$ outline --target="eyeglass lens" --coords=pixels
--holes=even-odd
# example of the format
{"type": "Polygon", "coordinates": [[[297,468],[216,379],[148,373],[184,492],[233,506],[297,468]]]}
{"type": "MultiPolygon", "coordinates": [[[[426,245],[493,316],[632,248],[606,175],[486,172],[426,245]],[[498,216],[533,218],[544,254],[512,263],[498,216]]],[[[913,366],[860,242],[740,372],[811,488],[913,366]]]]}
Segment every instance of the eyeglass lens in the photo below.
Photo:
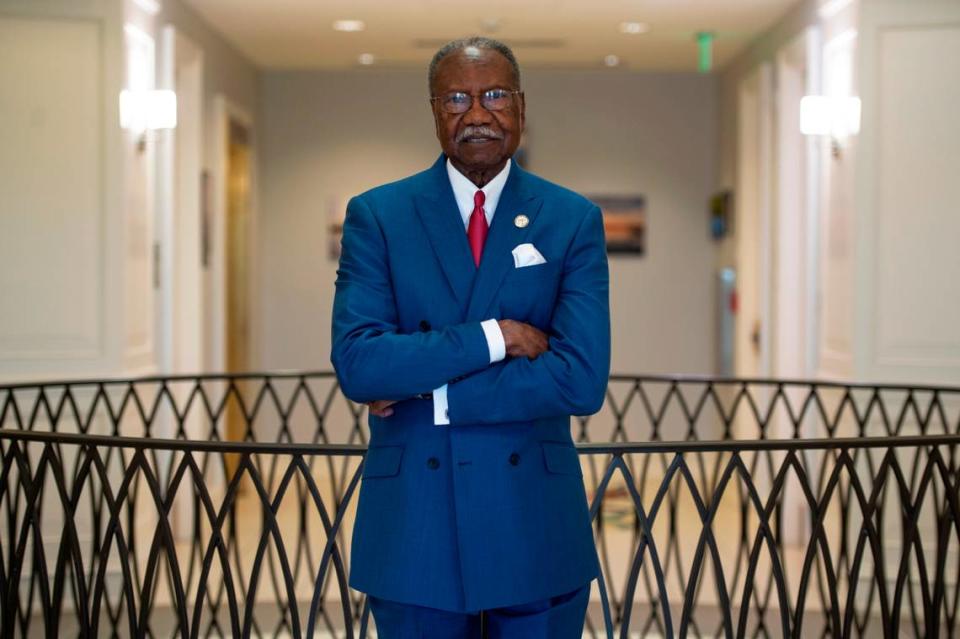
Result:
{"type": "MultiPolygon", "coordinates": [[[[480,97],[481,106],[488,111],[497,111],[506,109],[511,105],[514,92],[501,89],[493,89],[483,92],[480,97]]],[[[465,113],[472,107],[473,97],[465,92],[452,92],[441,97],[441,104],[446,112],[454,114],[465,113]]]]}

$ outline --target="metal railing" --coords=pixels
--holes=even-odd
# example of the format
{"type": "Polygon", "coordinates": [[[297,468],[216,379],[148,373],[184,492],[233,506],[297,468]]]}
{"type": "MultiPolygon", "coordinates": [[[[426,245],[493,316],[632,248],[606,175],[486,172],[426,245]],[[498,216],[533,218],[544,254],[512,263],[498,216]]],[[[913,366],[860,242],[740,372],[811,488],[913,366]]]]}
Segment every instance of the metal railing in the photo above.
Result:
{"type": "MultiPolygon", "coordinates": [[[[773,637],[960,637],[960,388],[859,385],[822,382],[616,375],[611,377],[606,404],[598,415],[573,420],[603,574],[595,583],[585,633],[591,637],[678,636],[773,637]]],[[[375,636],[364,596],[347,588],[349,541],[366,444],[365,408],[345,400],[329,372],[167,377],[6,385],[0,391],[0,636],[375,636]]]]}

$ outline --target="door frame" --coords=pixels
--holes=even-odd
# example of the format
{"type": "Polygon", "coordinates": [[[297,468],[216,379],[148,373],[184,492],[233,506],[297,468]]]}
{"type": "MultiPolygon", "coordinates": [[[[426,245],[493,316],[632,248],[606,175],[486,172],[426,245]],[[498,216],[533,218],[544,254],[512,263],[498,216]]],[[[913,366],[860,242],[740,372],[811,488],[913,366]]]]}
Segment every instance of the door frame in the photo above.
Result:
{"type": "Polygon", "coordinates": [[[161,52],[159,70],[159,87],[177,91],[178,125],[176,129],[162,132],[159,140],[158,167],[159,186],[157,190],[158,228],[157,238],[160,248],[160,283],[158,323],[158,367],[165,373],[200,372],[204,367],[204,317],[202,301],[204,296],[204,279],[200,259],[201,223],[202,209],[200,183],[203,160],[203,76],[204,54],[201,48],[172,25],[167,25],[160,30],[161,52]]]}
{"type": "Polygon", "coordinates": [[[771,240],[773,233],[772,205],[773,199],[773,144],[774,140],[773,71],[771,63],[764,63],[740,82],[738,89],[737,127],[736,212],[735,232],[736,242],[736,274],[739,303],[735,332],[734,368],[737,376],[766,377],[771,374],[771,330],[774,320],[771,298],[771,284],[774,280],[771,240]],[[755,359],[743,356],[751,350],[754,317],[746,317],[754,308],[759,326],[759,351],[755,359]],[[755,211],[748,210],[751,204],[757,207],[755,211]],[[748,194],[756,201],[751,203],[748,194]]]}
{"type": "Polygon", "coordinates": [[[250,112],[226,96],[219,93],[214,99],[213,110],[213,140],[214,148],[210,199],[212,211],[209,282],[207,302],[210,306],[210,343],[208,349],[207,370],[225,371],[227,347],[226,322],[226,237],[228,154],[229,129],[231,121],[237,122],[247,129],[251,156],[250,171],[249,233],[248,237],[250,262],[248,288],[250,303],[248,310],[249,328],[249,366],[253,369],[260,368],[260,318],[258,301],[260,297],[259,266],[260,261],[259,242],[259,222],[257,189],[258,181],[257,160],[258,154],[255,121],[250,112]]]}
{"type": "Polygon", "coordinates": [[[816,136],[803,136],[799,128],[799,104],[803,95],[819,94],[819,28],[811,27],[804,30],[779,50],[776,56],[776,204],[774,209],[776,234],[773,238],[773,255],[776,277],[772,293],[775,323],[772,327],[772,374],[779,378],[808,378],[816,373],[818,323],[819,243],[819,210],[820,138],[816,136]]]}

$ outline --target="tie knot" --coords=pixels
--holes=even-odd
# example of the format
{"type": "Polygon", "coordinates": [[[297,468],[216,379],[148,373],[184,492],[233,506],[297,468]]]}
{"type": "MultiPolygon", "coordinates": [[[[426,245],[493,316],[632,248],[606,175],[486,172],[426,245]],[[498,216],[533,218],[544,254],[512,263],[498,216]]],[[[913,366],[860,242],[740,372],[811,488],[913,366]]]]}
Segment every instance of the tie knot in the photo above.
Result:
{"type": "Polygon", "coordinates": [[[477,190],[474,196],[475,207],[483,207],[485,200],[485,193],[481,190],[477,190]]]}

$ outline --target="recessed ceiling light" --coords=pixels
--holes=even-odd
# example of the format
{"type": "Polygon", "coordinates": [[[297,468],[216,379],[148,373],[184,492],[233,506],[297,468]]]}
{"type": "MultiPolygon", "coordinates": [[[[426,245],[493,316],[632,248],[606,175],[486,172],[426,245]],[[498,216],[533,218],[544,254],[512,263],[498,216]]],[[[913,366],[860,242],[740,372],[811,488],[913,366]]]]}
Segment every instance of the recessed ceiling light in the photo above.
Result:
{"type": "Polygon", "coordinates": [[[487,32],[491,33],[495,33],[500,29],[501,25],[501,20],[496,17],[489,17],[481,20],[480,24],[482,29],[487,32]]]}
{"type": "Polygon", "coordinates": [[[604,64],[609,67],[617,67],[620,63],[620,59],[617,55],[611,54],[604,57],[604,64]]]}
{"type": "Polygon", "coordinates": [[[155,15],[159,12],[161,8],[157,0],[134,0],[134,4],[136,5],[146,12],[151,15],[155,15]]]}
{"type": "Polygon", "coordinates": [[[365,23],[361,20],[351,19],[335,20],[333,26],[334,30],[345,32],[357,32],[365,30],[365,23]]]}
{"type": "Polygon", "coordinates": [[[620,25],[620,31],[625,34],[639,34],[649,32],[649,25],[638,22],[622,22],[620,25]]]}
{"type": "Polygon", "coordinates": [[[370,65],[374,64],[375,60],[375,56],[371,53],[363,53],[358,56],[358,60],[359,64],[364,65],[370,65]]]}

